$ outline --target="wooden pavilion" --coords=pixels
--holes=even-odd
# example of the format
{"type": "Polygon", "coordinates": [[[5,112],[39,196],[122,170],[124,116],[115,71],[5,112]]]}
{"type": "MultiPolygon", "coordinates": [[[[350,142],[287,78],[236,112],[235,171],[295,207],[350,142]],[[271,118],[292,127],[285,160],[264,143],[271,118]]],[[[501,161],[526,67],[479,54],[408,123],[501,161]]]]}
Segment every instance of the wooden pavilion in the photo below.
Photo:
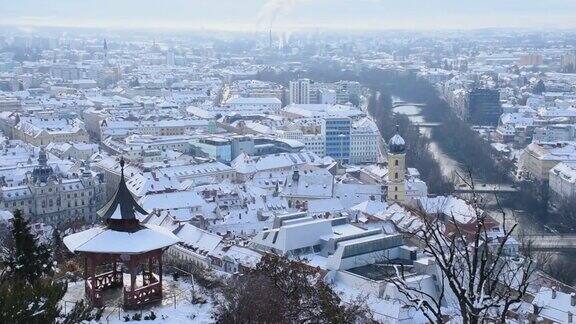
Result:
{"type": "Polygon", "coordinates": [[[124,160],[120,159],[121,177],[117,191],[112,198],[98,213],[103,219],[104,224],[78,233],[72,234],[64,238],[64,243],[70,251],[84,255],[84,269],[85,291],[87,297],[94,306],[100,307],[104,305],[102,292],[107,289],[118,288],[123,288],[123,304],[126,309],[136,308],[144,304],[161,300],[162,296],[162,254],[168,247],[179,242],[179,238],[170,231],[159,226],[140,223],[139,219],[148,213],[136,202],[126,185],[124,175],[124,160]],[[130,285],[124,286],[124,269],[130,276],[130,285]],[[142,285],[137,288],[136,281],[138,274],[142,274],[142,285]],[[108,266],[109,271],[97,273],[97,267],[108,266]]]}

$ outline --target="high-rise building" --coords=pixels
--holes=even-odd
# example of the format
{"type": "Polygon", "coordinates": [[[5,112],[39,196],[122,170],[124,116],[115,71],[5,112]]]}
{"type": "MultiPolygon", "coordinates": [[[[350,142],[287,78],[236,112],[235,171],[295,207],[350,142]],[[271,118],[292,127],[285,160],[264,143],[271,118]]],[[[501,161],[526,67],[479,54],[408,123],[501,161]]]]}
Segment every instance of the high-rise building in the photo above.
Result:
{"type": "Polygon", "coordinates": [[[335,83],[336,89],[337,103],[342,104],[349,103],[347,102],[358,103],[361,90],[360,83],[355,81],[339,81],[335,83]]]}
{"type": "Polygon", "coordinates": [[[561,72],[568,73],[572,73],[576,72],[576,51],[571,51],[573,52],[568,52],[562,55],[561,60],[561,72]]]}
{"type": "Polygon", "coordinates": [[[475,88],[468,93],[468,107],[465,120],[474,125],[497,125],[499,119],[502,113],[502,109],[500,101],[500,94],[498,90],[491,89],[475,88]]]}
{"type": "Polygon", "coordinates": [[[175,54],[173,50],[169,50],[166,55],[166,64],[170,66],[174,66],[175,64],[175,54]]]}
{"type": "Polygon", "coordinates": [[[401,203],[405,201],[406,193],[406,183],[405,185],[406,176],[405,153],[406,149],[404,140],[397,132],[390,140],[388,144],[388,177],[387,200],[388,204],[397,203],[401,203]]]}
{"type": "Polygon", "coordinates": [[[352,119],[345,117],[329,117],[324,119],[322,126],[322,133],[325,139],[325,151],[327,156],[329,156],[342,163],[350,163],[350,151],[351,137],[352,119]]]}
{"type": "Polygon", "coordinates": [[[291,81],[290,83],[289,104],[310,104],[310,83],[311,83],[309,79],[300,79],[295,81],[291,81]]]}
{"type": "Polygon", "coordinates": [[[524,66],[538,66],[543,64],[543,57],[541,54],[535,53],[531,53],[520,56],[519,62],[519,65],[524,66]]]}

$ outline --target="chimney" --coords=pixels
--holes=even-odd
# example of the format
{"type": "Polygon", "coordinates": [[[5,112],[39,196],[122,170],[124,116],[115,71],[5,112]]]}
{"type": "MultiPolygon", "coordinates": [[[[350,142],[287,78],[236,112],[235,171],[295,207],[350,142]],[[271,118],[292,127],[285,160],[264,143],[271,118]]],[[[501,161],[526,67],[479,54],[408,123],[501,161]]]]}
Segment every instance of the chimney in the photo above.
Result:
{"type": "Polygon", "coordinates": [[[297,182],[299,179],[299,172],[298,170],[294,170],[292,177],[293,182],[297,182]]]}
{"type": "Polygon", "coordinates": [[[568,312],[568,323],[573,323],[573,316],[572,312],[568,312]]]}
{"type": "Polygon", "coordinates": [[[557,293],[556,288],[554,285],[552,288],[552,299],[556,299],[557,293]]]}
{"type": "Polygon", "coordinates": [[[572,307],[576,306],[576,293],[571,293],[570,295],[571,299],[570,297],[571,302],[571,306],[574,306],[572,307]]]}
{"type": "Polygon", "coordinates": [[[534,303],[532,304],[533,308],[533,313],[534,315],[538,315],[540,313],[540,309],[538,305],[534,303]]]}

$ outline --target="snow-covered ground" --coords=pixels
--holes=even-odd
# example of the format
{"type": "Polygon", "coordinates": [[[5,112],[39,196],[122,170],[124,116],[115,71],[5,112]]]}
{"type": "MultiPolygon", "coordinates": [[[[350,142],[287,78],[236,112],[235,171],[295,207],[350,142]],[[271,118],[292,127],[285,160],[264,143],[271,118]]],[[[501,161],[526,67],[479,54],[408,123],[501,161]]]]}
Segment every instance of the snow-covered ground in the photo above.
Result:
{"type": "MultiPolygon", "coordinates": [[[[210,298],[196,285],[188,278],[181,278],[177,281],[173,280],[172,276],[166,275],[164,278],[164,284],[163,299],[160,303],[151,305],[141,310],[143,323],[215,323],[212,317],[213,309],[213,305],[210,298]],[[157,319],[144,321],[144,316],[149,315],[152,310],[155,314],[157,319]],[[200,297],[206,301],[205,303],[192,303],[193,296],[200,297]]],[[[140,313],[140,310],[136,311],[124,311],[119,305],[121,301],[121,288],[106,292],[106,307],[100,322],[103,323],[125,323],[124,317],[128,315],[131,319],[134,313],[140,313]]],[[[69,312],[77,301],[84,299],[84,282],[82,281],[68,283],[68,289],[61,303],[63,311],[69,312]]],[[[129,276],[125,274],[124,279],[126,286],[129,282],[129,276]]],[[[136,322],[133,319],[129,322],[136,322]]]]}
{"type": "MultiPolygon", "coordinates": [[[[202,305],[198,304],[195,305],[188,301],[180,301],[175,305],[167,305],[152,307],[142,312],[142,321],[146,315],[150,314],[151,309],[157,316],[155,320],[144,321],[144,323],[168,323],[172,324],[189,323],[216,323],[212,317],[212,305],[208,303],[202,305]]],[[[133,314],[139,312],[128,311],[130,312],[122,312],[119,320],[117,311],[109,317],[107,322],[105,315],[101,320],[102,323],[123,323],[125,322],[123,317],[127,315],[131,317],[133,314]]],[[[132,320],[129,322],[137,322],[132,320]]]]}

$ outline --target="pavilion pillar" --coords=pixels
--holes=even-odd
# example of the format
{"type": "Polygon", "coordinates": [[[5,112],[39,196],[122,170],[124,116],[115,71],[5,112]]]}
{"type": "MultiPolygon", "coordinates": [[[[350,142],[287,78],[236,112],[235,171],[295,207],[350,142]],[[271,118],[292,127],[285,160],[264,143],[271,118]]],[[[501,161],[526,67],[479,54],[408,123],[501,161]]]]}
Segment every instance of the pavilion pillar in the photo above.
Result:
{"type": "Polygon", "coordinates": [[[137,264],[135,264],[134,260],[130,260],[129,266],[130,268],[131,291],[133,292],[135,289],[136,280],[137,274],[137,264]]]}
{"type": "Polygon", "coordinates": [[[93,256],[90,256],[89,260],[89,264],[90,272],[89,271],[90,276],[92,291],[95,292],[97,287],[96,286],[96,263],[93,256]]]}
{"type": "Polygon", "coordinates": [[[153,261],[152,257],[149,257],[148,260],[148,276],[149,274],[148,281],[149,281],[148,284],[151,284],[153,281],[153,261]]]}
{"type": "Polygon", "coordinates": [[[84,270],[83,277],[84,275],[85,286],[86,286],[88,279],[88,259],[86,255],[84,255],[84,270]]]}
{"type": "Polygon", "coordinates": [[[113,282],[114,284],[117,283],[117,263],[114,259],[113,263],[112,267],[113,267],[112,273],[113,277],[113,282]]]}
{"type": "Polygon", "coordinates": [[[160,294],[162,294],[163,278],[162,259],[162,253],[160,252],[157,257],[158,261],[158,266],[159,284],[160,294]]]}
{"type": "Polygon", "coordinates": [[[146,286],[147,285],[146,274],[146,266],[144,263],[144,267],[143,265],[141,270],[142,272],[142,280],[143,286],[146,286]]]}
{"type": "Polygon", "coordinates": [[[88,259],[87,255],[84,255],[84,276],[85,290],[85,294],[92,302],[91,290],[89,289],[88,282],[89,274],[88,276],[89,271],[88,266],[88,259]]]}

